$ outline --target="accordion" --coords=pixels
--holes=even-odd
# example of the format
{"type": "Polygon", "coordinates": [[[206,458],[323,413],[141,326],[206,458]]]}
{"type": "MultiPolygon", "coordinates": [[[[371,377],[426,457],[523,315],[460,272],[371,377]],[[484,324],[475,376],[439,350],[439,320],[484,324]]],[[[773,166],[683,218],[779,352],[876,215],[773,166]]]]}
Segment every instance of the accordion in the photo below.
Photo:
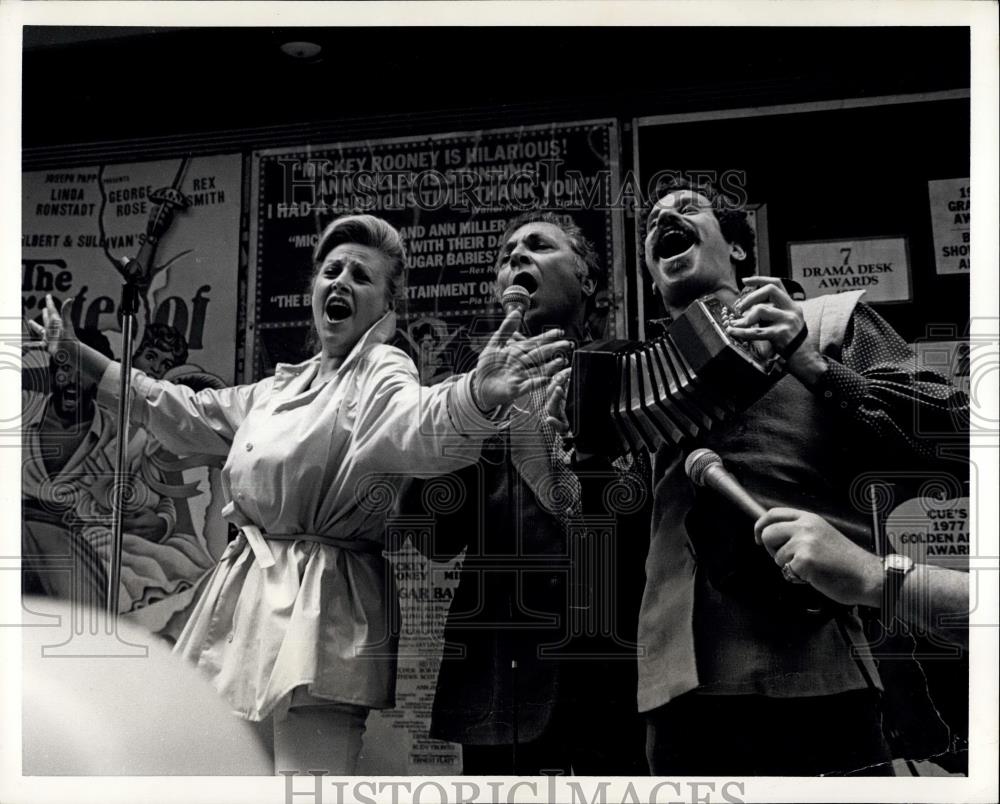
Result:
{"type": "Polygon", "coordinates": [[[718,299],[708,296],[693,302],[680,317],[673,321],[662,336],[645,343],[608,339],[582,347],[574,353],[571,386],[566,410],[575,436],[577,449],[585,453],[615,456],[644,449],[654,452],[663,442],[686,448],[758,399],[784,374],[781,359],[763,357],[752,345],[730,339],[725,331],[725,322],[732,313],[718,299]]]}

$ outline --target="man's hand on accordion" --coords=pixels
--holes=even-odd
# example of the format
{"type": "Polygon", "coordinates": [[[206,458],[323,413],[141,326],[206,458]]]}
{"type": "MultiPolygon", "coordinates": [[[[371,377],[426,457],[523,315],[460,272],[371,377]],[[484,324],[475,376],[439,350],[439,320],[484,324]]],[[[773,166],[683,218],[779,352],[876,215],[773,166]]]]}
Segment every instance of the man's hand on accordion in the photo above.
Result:
{"type": "Polygon", "coordinates": [[[547,388],[546,397],[545,420],[558,434],[570,434],[570,424],[568,420],[566,408],[566,390],[571,374],[571,368],[567,367],[556,373],[552,378],[547,388]]]}
{"type": "Polygon", "coordinates": [[[751,276],[744,279],[745,291],[734,304],[734,310],[738,317],[734,318],[727,327],[727,333],[735,339],[745,341],[766,342],[774,352],[786,360],[788,370],[807,386],[815,385],[826,369],[826,363],[816,347],[807,337],[808,332],[800,305],[789,296],[779,278],[773,277],[751,276]]]}
{"type": "MultiPolygon", "coordinates": [[[[572,368],[568,367],[561,370],[554,375],[549,383],[546,393],[545,422],[558,434],[564,436],[564,446],[568,446],[574,435],[568,418],[566,405],[567,397],[567,389],[571,376],[572,368]]],[[[581,450],[575,445],[574,450],[575,460],[584,461],[593,458],[594,454],[581,450]]]]}

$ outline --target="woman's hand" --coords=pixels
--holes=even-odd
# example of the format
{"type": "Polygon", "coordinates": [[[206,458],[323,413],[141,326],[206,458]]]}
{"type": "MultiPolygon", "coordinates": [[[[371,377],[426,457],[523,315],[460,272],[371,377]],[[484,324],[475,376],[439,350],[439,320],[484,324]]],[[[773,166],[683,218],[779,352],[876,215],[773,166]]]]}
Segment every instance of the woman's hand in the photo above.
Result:
{"type": "Polygon", "coordinates": [[[512,402],[528,392],[545,386],[553,375],[568,364],[572,343],[562,338],[562,330],[552,330],[526,339],[516,334],[522,319],[521,311],[514,311],[508,315],[480,355],[473,387],[473,393],[482,410],[487,411],[512,402]]]}
{"type": "Polygon", "coordinates": [[[69,363],[79,343],[69,315],[75,300],[71,298],[65,300],[62,305],[62,313],[57,309],[51,295],[46,294],[46,305],[42,311],[43,325],[31,320],[25,321],[30,332],[41,346],[46,349],[57,366],[69,363]]]}
{"type": "Polygon", "coordinates": [[[808,386],[812,386],[826,368],[825,361],[814,344],[804,335],[806,326],[801,306],[790,297],[779,279],[774,277],[751,276],[744,280],[745,287],[753,290],[738,299],[734,306],[737,316],[730,323],[726,331],[734,338],[744,341],[764,341],[770,344],[774,352],[787,359],[788,370],[808,386]],[[796,347],[795,341],[802,338],[799,342],[796,347]]]}
{"type": "Polygon", "coordinates": [[[98,382],[106,369],[113,361],[97,350],[79,341],[71,321],[71,311],[76,299],[70,298],[62,302],[62,313],[56,308],[51,295],[46,295],[46,307],[42,310],[43,326],[33,321],[26,321],[30,331],[47,350],[57,368],[73,364],[79,370],[84,380],[90,383],[98,382]]]}

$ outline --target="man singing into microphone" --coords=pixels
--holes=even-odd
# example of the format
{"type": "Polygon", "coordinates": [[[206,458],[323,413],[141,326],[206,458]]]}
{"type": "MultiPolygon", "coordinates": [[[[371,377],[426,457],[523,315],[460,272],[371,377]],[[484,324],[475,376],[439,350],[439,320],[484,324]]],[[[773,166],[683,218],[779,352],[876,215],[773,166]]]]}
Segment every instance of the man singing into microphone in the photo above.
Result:
{"type": "MultiPolygon", "coordinates": [[[[576,462],[544,418],[545,391],[515,401],[508,430],[484,443],[480,463],[449,477],[459,485],[462,502],[451,513],[426,510],[429,495],[414,487],[403,510],[422,502],[423,514],[435,515],[433,532],[416,541],[418,549],[430,558],[446,562],[465,550],[463,567],[445,628],[445,646],[433,707],[431,736],[462,744],[463,772],[468,775],[536,775],[547,771],[588,775],[639,775],[646,772],[643,723],[636,709],[636,628],[649,523],[647,480],[641,473],[598,460],[576,462]]],[[[605,280],[592,247],[575,224],[548,213],[529,213],[514,220],[503,235],[495,269],[498,296],[513,285],[524,287],[530,300],[524,319],[529,335],[558,326],[577,345],[589,338],[586,323],[595,294],[605,280]]]]}
{"type": "MultiPolygon", "coordinates": [[[[648,755],[654,775],[795,775],[892,773],[877,708],[880,686],[877,671],[865,652],[860,622],[852,611],[822,614],[769,597],[752,578],[726,585],[748,568],[726,565],[726,553],[753,543],[753,521],[709,489],[695,489],[684,473],[685,455],[672,446],[661,446],[654,459],[654,512],[638,638],[647,655],[640,660],[638,701],[649,726],[648,755]]],[[[729,425],[712,430],[702,444],[718,453],[734,476],[762,506],[807,506],[860,544],[870,540],[870,515],[851,502],[850,485],[858,475],[933,454],[935,445],[918,434],[917,421],[933,432],[954,431],[965,397],[936,375],[918,371],[910,347],[854,292],[794,302],[777,279],[754,276],[754,236],[744,212],[708,188],[674,184],[661,192],[646,221],[645,264],[670,317],[678,317],[695,300],[710,293],[735,311],[728,333],[735,339],[755,342],[786,359],[787,374],[729,425]]],[[[798,580],[791,565],[782,573],[789,583],[798,580]]]]}

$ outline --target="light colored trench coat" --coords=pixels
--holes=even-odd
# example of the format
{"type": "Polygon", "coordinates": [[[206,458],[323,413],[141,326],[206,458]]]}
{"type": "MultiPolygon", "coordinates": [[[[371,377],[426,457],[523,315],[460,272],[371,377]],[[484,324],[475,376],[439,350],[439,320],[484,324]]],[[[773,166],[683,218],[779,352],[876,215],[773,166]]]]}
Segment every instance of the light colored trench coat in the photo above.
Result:
{"type": "MultiPolygon", "coordinates": [[[[298,365],[278,365],[274,376],[251,385],[197,392],[134,372],[132,418],[175,452],[227,455],[222,481],[228,504],[222,513],[242,531],[225,551],[175,648],[198,665],[241,717],[257,721],[288,706],[292,691],[303,686],[311,696],[375,708],[394,706],[399,610],[391,568],[383,553],[386,520],[407,478],[453,471],[478,459],[483,438],[500,426],[482,415],[471,397],[471,375],[463,375],[430,388],[421,387],[412,361],[401,351],[385,344],[396,326],[391,312],[368,331],[329,381],[310,389],[319,366],[318,356],[298,365]]],[[[102,378],[97,401],[106,407],[117,404],[120,366],[113,364],[102,378]]]]}

